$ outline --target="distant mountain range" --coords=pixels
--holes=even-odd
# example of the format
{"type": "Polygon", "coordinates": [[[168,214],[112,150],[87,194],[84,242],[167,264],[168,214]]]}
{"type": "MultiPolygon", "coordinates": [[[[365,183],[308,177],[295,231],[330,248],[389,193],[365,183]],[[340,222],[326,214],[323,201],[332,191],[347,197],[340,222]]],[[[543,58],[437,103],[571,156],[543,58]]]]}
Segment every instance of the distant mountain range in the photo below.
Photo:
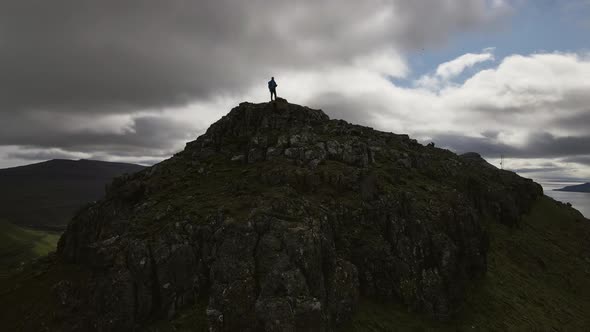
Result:
{"type": "Polygon", "coordinates": [[[590,193],[590,183],[586,183],[584,184],[569,186],[567,186],[563,188],[559,189],[555,189],[555,191],[575,192],[590,193]]]}
{"type": "Polygon", "coordinates": [[[140,165],[89,160],[51,160],[45,162],[0,170],[0,218],[15,224],[37,228],[58,230],[64,228],[77,210],[87,203],[99,199],[104,195],[105,187],[112,179],[125,173],[134,173],[145,168],[140,165]]]}

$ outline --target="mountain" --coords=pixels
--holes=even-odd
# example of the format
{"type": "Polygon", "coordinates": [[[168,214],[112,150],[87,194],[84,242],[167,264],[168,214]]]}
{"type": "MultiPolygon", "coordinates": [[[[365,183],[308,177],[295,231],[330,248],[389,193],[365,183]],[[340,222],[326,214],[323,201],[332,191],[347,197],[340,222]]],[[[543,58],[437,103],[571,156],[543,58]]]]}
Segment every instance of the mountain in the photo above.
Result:
{"type": "Polygon", "coordinates": [[[97,200],[105,194],[105,185],[111,182],[113,178],[126,173],[134,173],[143,169],[143,166],[121,163],[117,163],[89,160],[52,160],[35,164],[5,169],[0,169],[0,218],[18,225],[59,230],[64,228],[77,210],[87,203],[97,200]]]}
{"type": "Polygon", "coordinates": [[[584,184],[569,186],[567,186],[563,188],[560,189],[556,189],[556,191],[575,192],[590,193],[590,183],[586,183],[584,184]]]}
{"type": "Polygon", "coordinates": [[[475,152],[460,156],[446,150],[421,145],[408,137],[330,119],[324,112],[280,101],[261,104],[242,103],[174,157],[139,172],[114,179],[104,198],[86,207],[75,216],[58,243],[58,252],[24,269],[13,287],[1,295],[0,319],[8,330],[111,331],[147,330],[162,331],[327,331],[332,330],[373,331],[441,329],[460,330],[483,328],[533,330],[551,328],[577,330],[590,326],[586,309],[590,306],[590,259],[588,252],[590,225],[577,211],[544,196],[540,185],[489,164],[475,152]]]}

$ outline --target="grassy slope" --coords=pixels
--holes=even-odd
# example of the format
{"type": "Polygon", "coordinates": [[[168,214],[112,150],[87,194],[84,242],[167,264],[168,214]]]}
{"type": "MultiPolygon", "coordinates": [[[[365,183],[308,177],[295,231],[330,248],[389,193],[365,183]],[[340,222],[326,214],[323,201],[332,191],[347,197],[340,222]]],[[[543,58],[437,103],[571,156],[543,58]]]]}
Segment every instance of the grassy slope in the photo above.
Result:
{"type": "Polygon", "coordinates": [[[62,321],[68,318],[62,316],[57,309],[61,306],[53,290],[54,286],[62,280],[67,280],[77,287],[83,287],[82,282],[88,278],[88,271],[81,267],[64,264],[54,264],[55,257],[48,257],[31,264],[25,265],[22,271],[5,279],[0,279],[0,331],[62,331],[62,321]]]}
{"type": "Polygon", "coordinates": [[[50,252],[55,250],[57,242],[59,239],[59,234],[28,229],[17,226],[0,220],[0,278],[5,278],[11,271],[20,266],[23,262],[46,255],[50,252]]]}
{"type": "Polygon", "coordinates": [[[380,304],[364,301],[349,327],[344,331],[380,331],[413,330],[417,331],[438,330],[460,331],[465,330],[590,330],[590,222],[573,209],[569,209],[546,197],[538,201],[531,214],[525,217],[519,228],[512,229],[498,224],[490,224],[491,246],[487,276],[469,294],[464,307],[455,319],[446,323],[434,322],[424,317],[409,313],[397,306],[380,304]]]}

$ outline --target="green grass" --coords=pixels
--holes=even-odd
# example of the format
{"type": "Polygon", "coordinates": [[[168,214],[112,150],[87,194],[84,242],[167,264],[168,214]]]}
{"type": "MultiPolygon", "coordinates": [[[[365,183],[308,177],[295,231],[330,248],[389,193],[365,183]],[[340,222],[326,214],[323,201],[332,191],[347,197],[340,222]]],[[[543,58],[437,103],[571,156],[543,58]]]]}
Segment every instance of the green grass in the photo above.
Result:
{"type": "Polygon", "coordinates": [[[160,320],[145,328],[146,331],[151,332],[181,332],[204,331],[208,331],[208,322],[206,314],[207,302],[207,298],[202,298],[197,300],[196,304],[189,308],[181,311],[173,320],[160,320]]]}
{"type": "Polygon", "coordinates": [[[0,330],[7,331],[22,331],[27,322],[36,321],[42,313],[46,313],[48,307],[58,307],[53,301],[50,291],[53,285],[63,277],[54,275],[50,278],[44,278],[45,267],[41,268],[44,264],[39,262],[33,263],[34,259],[44,257],[49,253],[56,250],[56,246],[60,235],[56,233],[27,229],[0,220],[0,322],[1,320],[0,330]]]}
{"type": "MultiPolygon", "coordinates": [[[[59,301],[52,288],[60,281],[67,280],[77,289],[84,289],[85,282],[89,277],[89,273],[83,267],[66,264],[62,262],[56,263],[56,255],[51,255],[32,263],[26,264],[18,274],[14,274],[4,279],[0,279],[0,331],[63,331],[63,321],[68,318],[59,311],[60,305],[59,301]]],[[[80,330],[84,330],[83,326],[80,330]]]]}
{"type": "Polygon", "coordinates": [[[491,245],[488,261],[488,272],[484,279],[473,285],[464,305],[455,318],[448,322],[435,322],[426,317],[408,312],[402,307],[391,304],[379,304],[366,300],[361,302],[360,308],[344,331],[428,331],[432,330],[453,331],[482,330],[539,330],[543,331],[558,330],[589,330],[590,323],[590,221],[584,218],[576,211],[564,207],[545,196],[537,202],[532,211],[516,229],[494,223],[490,224],[491,245]]]}
{"type": "Polygon", "coordinates": [[[0,278],[6,278],[12,272],[28,261],[46,255],[50,252],[55,250],[60,235],[57,233],[53,233],[23,228],[0,220],[0,278]]]}

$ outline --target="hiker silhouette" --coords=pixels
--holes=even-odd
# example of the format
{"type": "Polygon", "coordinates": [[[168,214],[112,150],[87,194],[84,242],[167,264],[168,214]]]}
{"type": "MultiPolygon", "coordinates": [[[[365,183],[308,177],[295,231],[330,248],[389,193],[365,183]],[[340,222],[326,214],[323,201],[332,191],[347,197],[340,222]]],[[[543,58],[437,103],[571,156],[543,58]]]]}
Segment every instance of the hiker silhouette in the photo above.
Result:
{"type": "Polygon", "coordinates": [[[268,86],[271,96],[271,101],[273,101],[273,95],[275,101],[277,97],[276,91],[276,87],[278,86],[274,79],[274,77],[273,76],[269,82],[268,81],[268,86]]]}

